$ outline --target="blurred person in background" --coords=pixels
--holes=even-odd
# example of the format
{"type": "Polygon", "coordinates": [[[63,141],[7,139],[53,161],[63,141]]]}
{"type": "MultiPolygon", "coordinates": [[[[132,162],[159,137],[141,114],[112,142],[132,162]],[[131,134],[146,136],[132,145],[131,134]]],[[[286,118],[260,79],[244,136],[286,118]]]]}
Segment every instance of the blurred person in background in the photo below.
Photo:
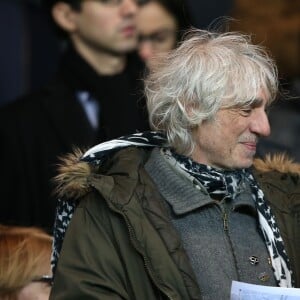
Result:
{"type": "Polygon", "coordinates": [[[0,219],[2,223],[28,226],[35,225],[52,231],[56,203],[51,194],[52,187],[50,179],[54,176],[58,155],[71,151],[73,146],[86,147],[118,136],[148,129],[148,122],[144,107],[144,100],[141,94],[142,87],[141,74],[144,69],[144,65],[135,51],[137,44],[137,35],[135,19],[141,0],[112,0],[104,1],[90,0],[86,1],[76,0],[48,0],[45,4],[48,9],[58,33],[64,40],[66,48],[56,75],[50,83],[34,93],[27,95],[0,109],[0,139],[2,144],[0,152],[0,160],[3,176],[0,185],[1,192],[0,219]]]}
{"type": "Polygon", "coordinates": [[[141,6],[137,15],[137,26],[139,39],[138,48],[138,52],[140,56],[145,62],[149,69],[154,64],[153,58],[158,55],[163,55],[167,53],[178,45],[185,30],[191,26],[191,22],[187,8],[183,0],[152,0],[141,6]]]}
{"type": "Polygon", "coordinates": [[[51,236],[39,229],[34,227],[21,227],[0,225],[0,300],[48,300],[51,288],[52,278],[50,263],[52,240],[51,236]]]}

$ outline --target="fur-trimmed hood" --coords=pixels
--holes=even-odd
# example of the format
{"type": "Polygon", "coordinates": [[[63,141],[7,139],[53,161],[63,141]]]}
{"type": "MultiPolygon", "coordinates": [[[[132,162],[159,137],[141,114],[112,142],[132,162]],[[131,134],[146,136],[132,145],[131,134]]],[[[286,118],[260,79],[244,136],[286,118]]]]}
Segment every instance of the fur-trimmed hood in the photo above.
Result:
{"type": "Polygon", "coordinates": [[[89,163],[81,160],[84,152],[77,147],[73,152],[66,155],[60,158],[60,163],[57,168],[58,174],[54,179],[55,185],[56,183],[55,194],[60,198],[74,199],[76,200],[84,195],[89,192],[90,186],[88,182],[88,178],[90,177],[93,172],[94,167],[89,163]]]}
{"type": "MultiPolygon", "coordinates": [[[[104,178],[103,172],[99,172],[98,169],[103,166],[104,162],[109,158],[113,157],[113,154],[124,148],[131,147],[143,148],[164,147],[166,144],[166,139],[165,135],[159,132],[151,131],[144,131],[146,132],[137,133],[125,136],[99,144],[84,152],[79,149],[76,149],[71,153],[61,158],[61,162],[58,166],[58,174],[54,179],[56,186],[55,192],[59,198],[75,199],[76,200],[85,194],[90,191],[91,187],[88,179],[97,174],[97,178],[104,178]]],[[[124,170],[120,170],[122,173],[124,170]]]]}
{"type": "Polygon", "coordinates": [[[258,158],[254,160],[254,168],[261,172],[267,172],[276,171],[282,173],[288,173],[298,175],[300,176],[300,163],[294,162],[294,160],[290,158],[285,154],[277,154],[273,155],[267,154],[264,159],[258,159],[258,158]]]}
{"type": "MultiPolygon", "coordinates": [[[[79,149],[75,149],[73,153],[70,153],[62,158],[61,157],[61,162],[58,167],[58,174],[55,178],[56,187],[55,191],[59,198],[75,199],[76,200],[83,196],[91,190],[89,179],[92,176],[97,176],[99,179],[107,176],[97,173],[99,166],[92,163],[82,160],[84,153],[79,149]]],[[[300,164],[294,161],[285,154],[278,154],[274,155],[268,155],[263,159],[258,158],[254,160],[254,169],[260,173],[275,172],[292,174],[296,176],[300,177],[300,164]]]]}

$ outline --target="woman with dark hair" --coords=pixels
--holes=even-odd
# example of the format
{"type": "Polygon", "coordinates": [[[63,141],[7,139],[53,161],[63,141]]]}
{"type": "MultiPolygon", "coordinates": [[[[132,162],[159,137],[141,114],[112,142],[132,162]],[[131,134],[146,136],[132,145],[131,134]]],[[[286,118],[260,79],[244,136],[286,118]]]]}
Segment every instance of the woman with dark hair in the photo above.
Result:
{"type": "Polygon", "coordinates": [[[184,1],[180,0],[150,0],[140,7],[137,17],[137,25],[139,33],[138,53],[150,69],[153,64],[153,58],[165,54],[176,47],[186,29],[190,27],[190,20],[188,14],[187,8],[184,1]]]}

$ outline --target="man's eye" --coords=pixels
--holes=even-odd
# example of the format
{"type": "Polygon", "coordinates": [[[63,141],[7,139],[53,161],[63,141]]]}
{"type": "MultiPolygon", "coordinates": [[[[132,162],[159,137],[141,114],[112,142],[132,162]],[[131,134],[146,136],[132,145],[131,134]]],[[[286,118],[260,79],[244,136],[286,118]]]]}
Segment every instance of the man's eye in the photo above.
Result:
{"type": "MultiPolygon", "coordinates": [[[[104,4],[112,5],[113,6],[119,5],[124,2],[122,1],[124,0],[97,0],[100,2],[104,4]]],[[[134,1],[138,4],[136,5],[141,5],[145,4],[150,0],[136,0],[134,1]]]]}
{"type": "Polygon", "coordinates": [[[156,42],[164,42],[168,37],[165,32],[161,32],[163,33],[159,33],[154,36],[153,37],[153,41],[156,42]]]}
{"type": "Polygon", "coordinates": [[[136,0],[136,2],[138,5],[142,5],[147,3],[148,2],[150,1],[148,0],[136,0]]]}
{"type": "Polygon", "coordinates": [[[113,5],[118,5],[123,1],[121,0],[97,0],[100,2],[104,4],[113,5]]]}
{"type": "Polygon", "coordinates": [[[240,109],[240,111],[243,116],[249,116],[251,114],[252,110],[252,108],[244,108],[240,109]]]}

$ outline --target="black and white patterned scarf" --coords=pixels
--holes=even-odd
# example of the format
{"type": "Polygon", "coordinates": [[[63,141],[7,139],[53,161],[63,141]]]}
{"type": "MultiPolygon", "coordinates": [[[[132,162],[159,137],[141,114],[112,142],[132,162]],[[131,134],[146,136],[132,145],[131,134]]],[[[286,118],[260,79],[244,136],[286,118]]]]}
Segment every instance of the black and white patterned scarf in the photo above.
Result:
{"type": "MultiPolygon", "coordinates": [[[[266,245],[270,255],[275,278],[279,287],[293,287],[289,262],[285,249],[283,241],[276,223],[275,218],[271,211],[270,207],[264,197],[263,191],[259,187],[252,174],[247,169],[233,171],[227,170],[219,170],[205,165],[199,164],[184,156],[178,154],[168,149],[166,139],[163,134],[156,132],[144,132],[122,137],[117,139],[100,144],[90,149],[83,155],[82,160],[92,164],[99,165],[114,153],[123,148],[130,147],[158,147],[162,148],[164,154],[178,163],[181,169],[188,173],[191,177],[198,180],[208,191],[215,199],[221,199],[225,197],[235,197],[237,188],[240,181],[244,178],[248,181],[251,188],[253,198],[256,204],[259,224],[265,240],[266,245]]],[[[51,263],[54,275],[57,262],[66,230],[77,205],[77,202],[59,200],[56,213],[56,217],[54,229],[54,237],[52,257],[51,263]]]]}
{"type": "Polygon", "coordinates": [[[225,198],[229,198],[234,199],[238,192],[238,186],[244,176],[245,178],[245,170],[223,170],[221,171],[217,169],[207,165],[197,163],[191,159],[185,156],[177,154],[177,153],[167,148],[166,148],[161,151],[166,158],[176,167],[180,167],[192,182],[195,187],[197,187],[199,181],[203,185],[211,197],[217,200],[221,200],[225,198]]]}

